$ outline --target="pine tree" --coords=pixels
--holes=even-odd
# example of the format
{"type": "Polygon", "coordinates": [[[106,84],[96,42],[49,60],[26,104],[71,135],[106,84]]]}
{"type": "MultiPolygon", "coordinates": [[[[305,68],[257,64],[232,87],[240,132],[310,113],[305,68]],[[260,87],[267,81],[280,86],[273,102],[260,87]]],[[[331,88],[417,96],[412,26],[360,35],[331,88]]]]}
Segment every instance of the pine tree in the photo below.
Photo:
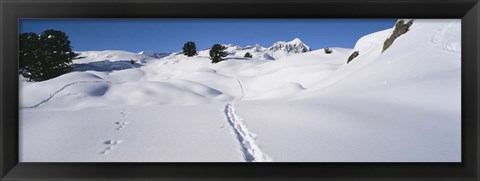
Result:
{"type": "Polygon", "coordinates": [[[222,58],[227,56],[227,52],[225,52],[226,47],[222,45],[218,44],[214,44],[211,49],[209,53],[210,57],[212,61],[212,63],[217,63],[223,60],[224,59],[222,58]]]}
{"type": "Polygon", "coordinates": [[[243,56],[247,58],[252,58],[253,56],[248,52],[243,56]]]}
{"type": "Polygon", "coordinates": [[[197,51],[195,43],[191,41],[189,41],[185,43],[182,49],[183,49],[183,54],[189,57],[191,57],[195,55],[197,55],[197,51]]]}
{"type": "Polygon", "coordinates": [[[19,35],[19,74],[23,74],[21,75],[25,77],[30,77],[31,71],[34,70],[35,65],[34,64],[39,57],[40,44],[40,40],[39,35],[35,34],[37,33],[27,32],[29,33],[23,33],[19,35]]]}
{"type": "Polygon", "coordinates": [[[67,35],[64,32],[56,30],[46,30],[39,36],[32,33],[25,33],[20,35],[20,67],[19,71],[25,77],[33,81],[42,81],[56,77],[66,73],[70,70],[72,64],[72,60],[78,55],[73,52],[67,35]],[[38,37],[38,42],[28,37],[38,37]]]}

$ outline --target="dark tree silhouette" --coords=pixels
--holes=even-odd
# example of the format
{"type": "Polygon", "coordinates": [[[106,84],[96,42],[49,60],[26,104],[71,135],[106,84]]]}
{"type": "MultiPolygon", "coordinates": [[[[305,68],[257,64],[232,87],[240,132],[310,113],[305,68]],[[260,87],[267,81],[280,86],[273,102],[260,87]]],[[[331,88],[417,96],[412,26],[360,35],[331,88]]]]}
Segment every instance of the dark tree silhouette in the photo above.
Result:
{"type": "Polygon", "coordinates": [[[252,58],[253,56],[248,52],[243,56],[247,58],[252,58]]]}
{"type": "Polygon", "coordinates": [[[226,47],[220,44],[214,44],[211,49],[209,53],[210,57],[212,61],[212,63],[217,63],[224,60],[223,58],[227,56],[227,52],[225,52],[226,47]]]}
{"type": "Polygon", "coordinates": [[[189,41],[185,43],[182,49],[183,49],[183,54],[189,57],[191,57],[195,55],[197,55],[197,51],[195,43],[191,41],[189,41]]]}
{"type": "Polygon", "coordinates": [[[20,34],[19,39],[19,74],[23,74],[21,75],[25,77],[30,77],[31,72],[34,70],[35,66],[34,64],[39,57],[40,44],[40,40],[39,35],[35,34],[37,33],[27,32],[29,33],[24,33],[20,34]]]}
{"type": "Polygon", "coordinates": [[[66,73],[71,69],[72,61],[77,55],[73,51],[67,36],[64,32],[50,29],[45,31],[39,36],[33,33],[22,33],[19,38],[20,42],[20,63],[19,72],[25,77],[33,81],[42,81],[56,77],[66,73]]]}

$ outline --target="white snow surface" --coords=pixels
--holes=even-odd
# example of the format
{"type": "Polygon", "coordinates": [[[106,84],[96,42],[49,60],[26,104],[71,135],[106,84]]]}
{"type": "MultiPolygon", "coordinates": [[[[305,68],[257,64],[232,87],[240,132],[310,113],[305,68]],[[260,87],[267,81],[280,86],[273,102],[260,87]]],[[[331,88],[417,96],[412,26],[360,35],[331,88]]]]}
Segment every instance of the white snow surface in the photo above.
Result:
{"type": "Polygon", "coordinates": [[[134,60],[142,62],[146,62],[150,60],[154,60],[155,58],[145,55],[130,52],[118,50],[106,50],[104,51],[83,51],[75,52],[80,54],[77,59],[76,58],[73,62],[78,64],[83,63],[89,63],[101,61],[115,62],[118,61],[127,61],[134,60]]]}
{"type": "Polygon", "coordinates": [[[197,56],[187,57],[177,52],[161,58],[123,51],[91,51],[79,52],[83,58],[75,60],[76,68],[73,72],[42,82],[29,82],[20,76],[20,161],[25,162],[242,162],[246,161],[313,162],[460,162],[461,156],[461,91],[460,20],[415,20],[408,32],[395,40],[391,47],[382,53],[383,42],[391,33],[393,29],[373,33],[360,38],[353,49],[331,47],[332,54],[325,54],[322,49],[312,51],[298,39],[280,44],[291,45],[296,50],[288,53],[282,50],[276,57],[268,55],[269,49],[257,45],[245,47],[227,45],[229,54],[225,61],[215,64],[210,63],[207,50],[200,51],[197,56]],[[347,59],[353,51],[359,51],[359,56],[346,65],[347,59]],[[251,52],[254,58],[243,58],[246,52],[251,52]]]}

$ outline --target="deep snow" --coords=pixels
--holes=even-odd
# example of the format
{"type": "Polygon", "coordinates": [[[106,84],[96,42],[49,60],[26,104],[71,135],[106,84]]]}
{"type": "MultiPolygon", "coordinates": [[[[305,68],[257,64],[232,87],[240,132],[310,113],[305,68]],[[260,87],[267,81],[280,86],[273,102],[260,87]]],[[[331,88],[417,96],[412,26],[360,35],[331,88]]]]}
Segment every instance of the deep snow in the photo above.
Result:
{"type": "Polygon", "coordinates": [[[273,60],[270,49],[256,45],[247,47],[227,45],[229,54],[226,61],[215,64],[210,63],[207,50],[200,51],[197,57],[186,57],[180,53],[162,54],[162,58],[154,57],[152,52],[134,53],[119,51],[95,51],[79,52],[83,58],[74,61],[76,65],[75,71],[44,82],[28,82],[20,77],[20,162],[31,162],[216,162],[271,161],[306,162],[459,162],[461,157],[460,100],[461,65],[460,20],[415,20],[409,32],[397,38],[390,48],[381,54],[383,42],[391,33],[392,28],[361,37],[353,49],[331,48],[334,52],[326,55],[323,50],[302,51],[310,48],[297,39],[289,42],[280,42],[283,47],[296,47],[295,53],[282,51],[273,60]],[[347,59],[354,50],[361,54],[346,65],[347,59]],[[245,52],[251,52],[254,58],[243,58],[245,52]]]}

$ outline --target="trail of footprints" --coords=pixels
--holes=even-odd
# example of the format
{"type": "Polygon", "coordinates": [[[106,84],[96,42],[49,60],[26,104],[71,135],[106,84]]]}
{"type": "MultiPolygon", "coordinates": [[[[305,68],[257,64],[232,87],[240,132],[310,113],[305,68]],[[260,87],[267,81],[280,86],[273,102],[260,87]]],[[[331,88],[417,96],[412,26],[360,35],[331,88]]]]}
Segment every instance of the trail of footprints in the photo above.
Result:
{"type": "Polygon", "coordinates": [[[127,124],[130,124],[127,122],[115,122],[114,124],[118,125],[119,126],[115,129],[118,131],[119,131],[124,128],[127,124]]]}
{"type": "MultiPolygon", "coordinates": [[[[107,147],[102,151],[99,153],[103,155],[108,153],[112,150],[115,149],[116,146],[123,142],[122,140],[114,140],[110,139],[112,140],[107,140],[102,143],[107,147]]],[[[120,131],[124,128],[129,124],[129,122],[117,121],[113,123],[116,127],[115,129],[116,131],[120,131]]],[[[122,118],[126,117],[129,113],[128,111],[127,113],[125,109],[123,109],[120,113],[120,117],[122,118]]]]}
{"type": "Polygon", "coordinates": [[[108,140],[103,143],[108,146],[100,153],[103,154],[107,154],[107,153],[115,148],[115,146],[123,142],[121,141],[123,140],[108,140]]]}
{"type": "Polygon", "coordinates": [[[130,113],[125,111],[127,110],[123,109],[122,110],[120,113],[121,117],[124,117],[128,115],[130,113]]]}

